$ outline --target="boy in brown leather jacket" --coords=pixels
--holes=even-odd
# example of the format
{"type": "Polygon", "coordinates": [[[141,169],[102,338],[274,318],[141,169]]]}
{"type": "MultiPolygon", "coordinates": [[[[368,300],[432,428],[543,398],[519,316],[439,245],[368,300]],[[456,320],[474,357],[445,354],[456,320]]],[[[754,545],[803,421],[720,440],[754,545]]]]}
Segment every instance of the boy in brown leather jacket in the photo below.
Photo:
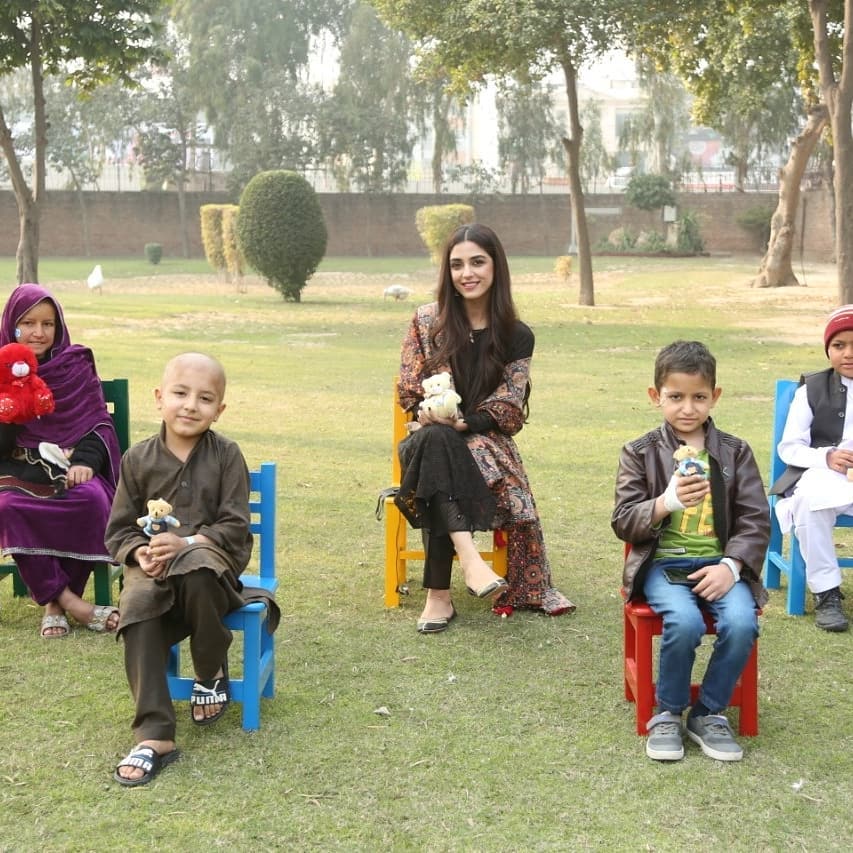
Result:
{"type": "Polygon", "coordinates": [[[716,387],[716,360],[700,342],[677,341],[661,349],[655,363],[654,387],[647,389],[652,403],[660,409],[664,420],[660,427],[622,447],[611,526],[618,537],[632,546],[624,567],[623,583],[627,597],[644,597],[664,621],[656,691],[659,711],[648,723],[647,756],[657,760],[678,760],[684,756],[682,714],[690,701],[691,670],[704,632],[703,610],[709,611],[716,621],[717,637],[698,697],[686,720],[686,732],[711,758],[739,761],[743,754],[723,713],[736,682],[747,661],[758,632],[756,609],[768,600],[760,576],[769,536],[769,511],[762,481],[752,450],[745,441],[717,429],[709,416],[723,389],[716,387]],[[687,444],[695,448],[706,473],[677,475],[673,452],[687,444]]]}

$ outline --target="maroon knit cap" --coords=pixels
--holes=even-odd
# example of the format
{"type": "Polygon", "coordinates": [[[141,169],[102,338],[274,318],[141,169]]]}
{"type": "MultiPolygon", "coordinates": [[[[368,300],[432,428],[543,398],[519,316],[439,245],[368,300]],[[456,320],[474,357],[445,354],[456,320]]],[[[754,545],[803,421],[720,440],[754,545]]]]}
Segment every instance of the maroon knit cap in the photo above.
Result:
{"type": "Polygon", "coordinates": [[[825,328],[824,335],[825,352],[828,354],[829,345],[833,337],[844,331],[853,331],[853,304],[846,304],[833,311],[829,317],[825,328]]]}

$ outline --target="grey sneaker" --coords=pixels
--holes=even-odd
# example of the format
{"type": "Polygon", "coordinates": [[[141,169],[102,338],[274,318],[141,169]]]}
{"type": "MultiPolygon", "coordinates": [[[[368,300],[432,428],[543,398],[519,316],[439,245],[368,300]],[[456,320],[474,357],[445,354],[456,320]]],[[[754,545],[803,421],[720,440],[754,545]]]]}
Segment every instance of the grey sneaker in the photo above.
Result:
{"type": "Polygon", "coordinates": [[[815,622],[816,626],[826,631],[835,632],[842,632],[848,630],[849,622],[843,611],[842,602],[844,596],[838,587],[814,594],[815,608],[815,622]]]}
{"type": "Polygon", "coordinates": [[[655,760],[666,761],[681,760],[684,755],[682,728],[682,721],[680,715],[665,711],[652,717],[647,724],[648,737],[646,743],[646,753],[648,757],[655,760]]]}
{"type": "Polygon", "coordinates": [[[686,727],[688,736],[701,747],[703,753],[712,758],[723,761],[739,761],[743,756],[743,750],[735,740],[729,723],[726,717],[721,715],[693,716],[688,715],[686,727]]]}

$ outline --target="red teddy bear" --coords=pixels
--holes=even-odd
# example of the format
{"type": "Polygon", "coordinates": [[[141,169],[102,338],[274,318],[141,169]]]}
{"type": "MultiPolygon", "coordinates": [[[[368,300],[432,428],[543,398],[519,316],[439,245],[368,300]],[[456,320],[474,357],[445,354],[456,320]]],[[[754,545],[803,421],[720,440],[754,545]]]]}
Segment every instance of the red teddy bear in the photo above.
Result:
{"type": "Polygon", "coordinates": [[[0,423],[10,423],[21,424],[54,411],[54,400],[50,388],[37,374],[37,359],[31,349],[23,344],[11,343],[0,347],[0,423]]]}

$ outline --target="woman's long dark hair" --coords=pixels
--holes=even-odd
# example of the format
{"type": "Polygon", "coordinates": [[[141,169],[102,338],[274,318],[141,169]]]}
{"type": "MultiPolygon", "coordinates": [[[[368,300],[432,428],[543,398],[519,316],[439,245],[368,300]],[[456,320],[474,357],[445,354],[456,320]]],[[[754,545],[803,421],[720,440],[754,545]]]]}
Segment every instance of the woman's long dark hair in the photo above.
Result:
{"type": "Polygon", "coordinates": [[[504,367],[510,358],[511,344],[518,316],[511,292],[511,281],[507,257],[501,242],[493,230],[481,223],[460,226],[450,237],[443,252],[438,285],[438,315],[432,335],[433,355],[426,364],[427,373],[433,373],[444,365],[449,365],[454,374],[458,374],[457,359],[469,352],[471,329],[463,300],[453,286],[450,265],[450,255],[453,248],[460,243],[470,241],[485,251],[493,261],[494,277],[492,286],[489,291],[488,328],[481,333],[488,337],[483,357],[469,373],[471,381],[465,406],[470,411],[497,388],[502,378],[504,367]]]}

